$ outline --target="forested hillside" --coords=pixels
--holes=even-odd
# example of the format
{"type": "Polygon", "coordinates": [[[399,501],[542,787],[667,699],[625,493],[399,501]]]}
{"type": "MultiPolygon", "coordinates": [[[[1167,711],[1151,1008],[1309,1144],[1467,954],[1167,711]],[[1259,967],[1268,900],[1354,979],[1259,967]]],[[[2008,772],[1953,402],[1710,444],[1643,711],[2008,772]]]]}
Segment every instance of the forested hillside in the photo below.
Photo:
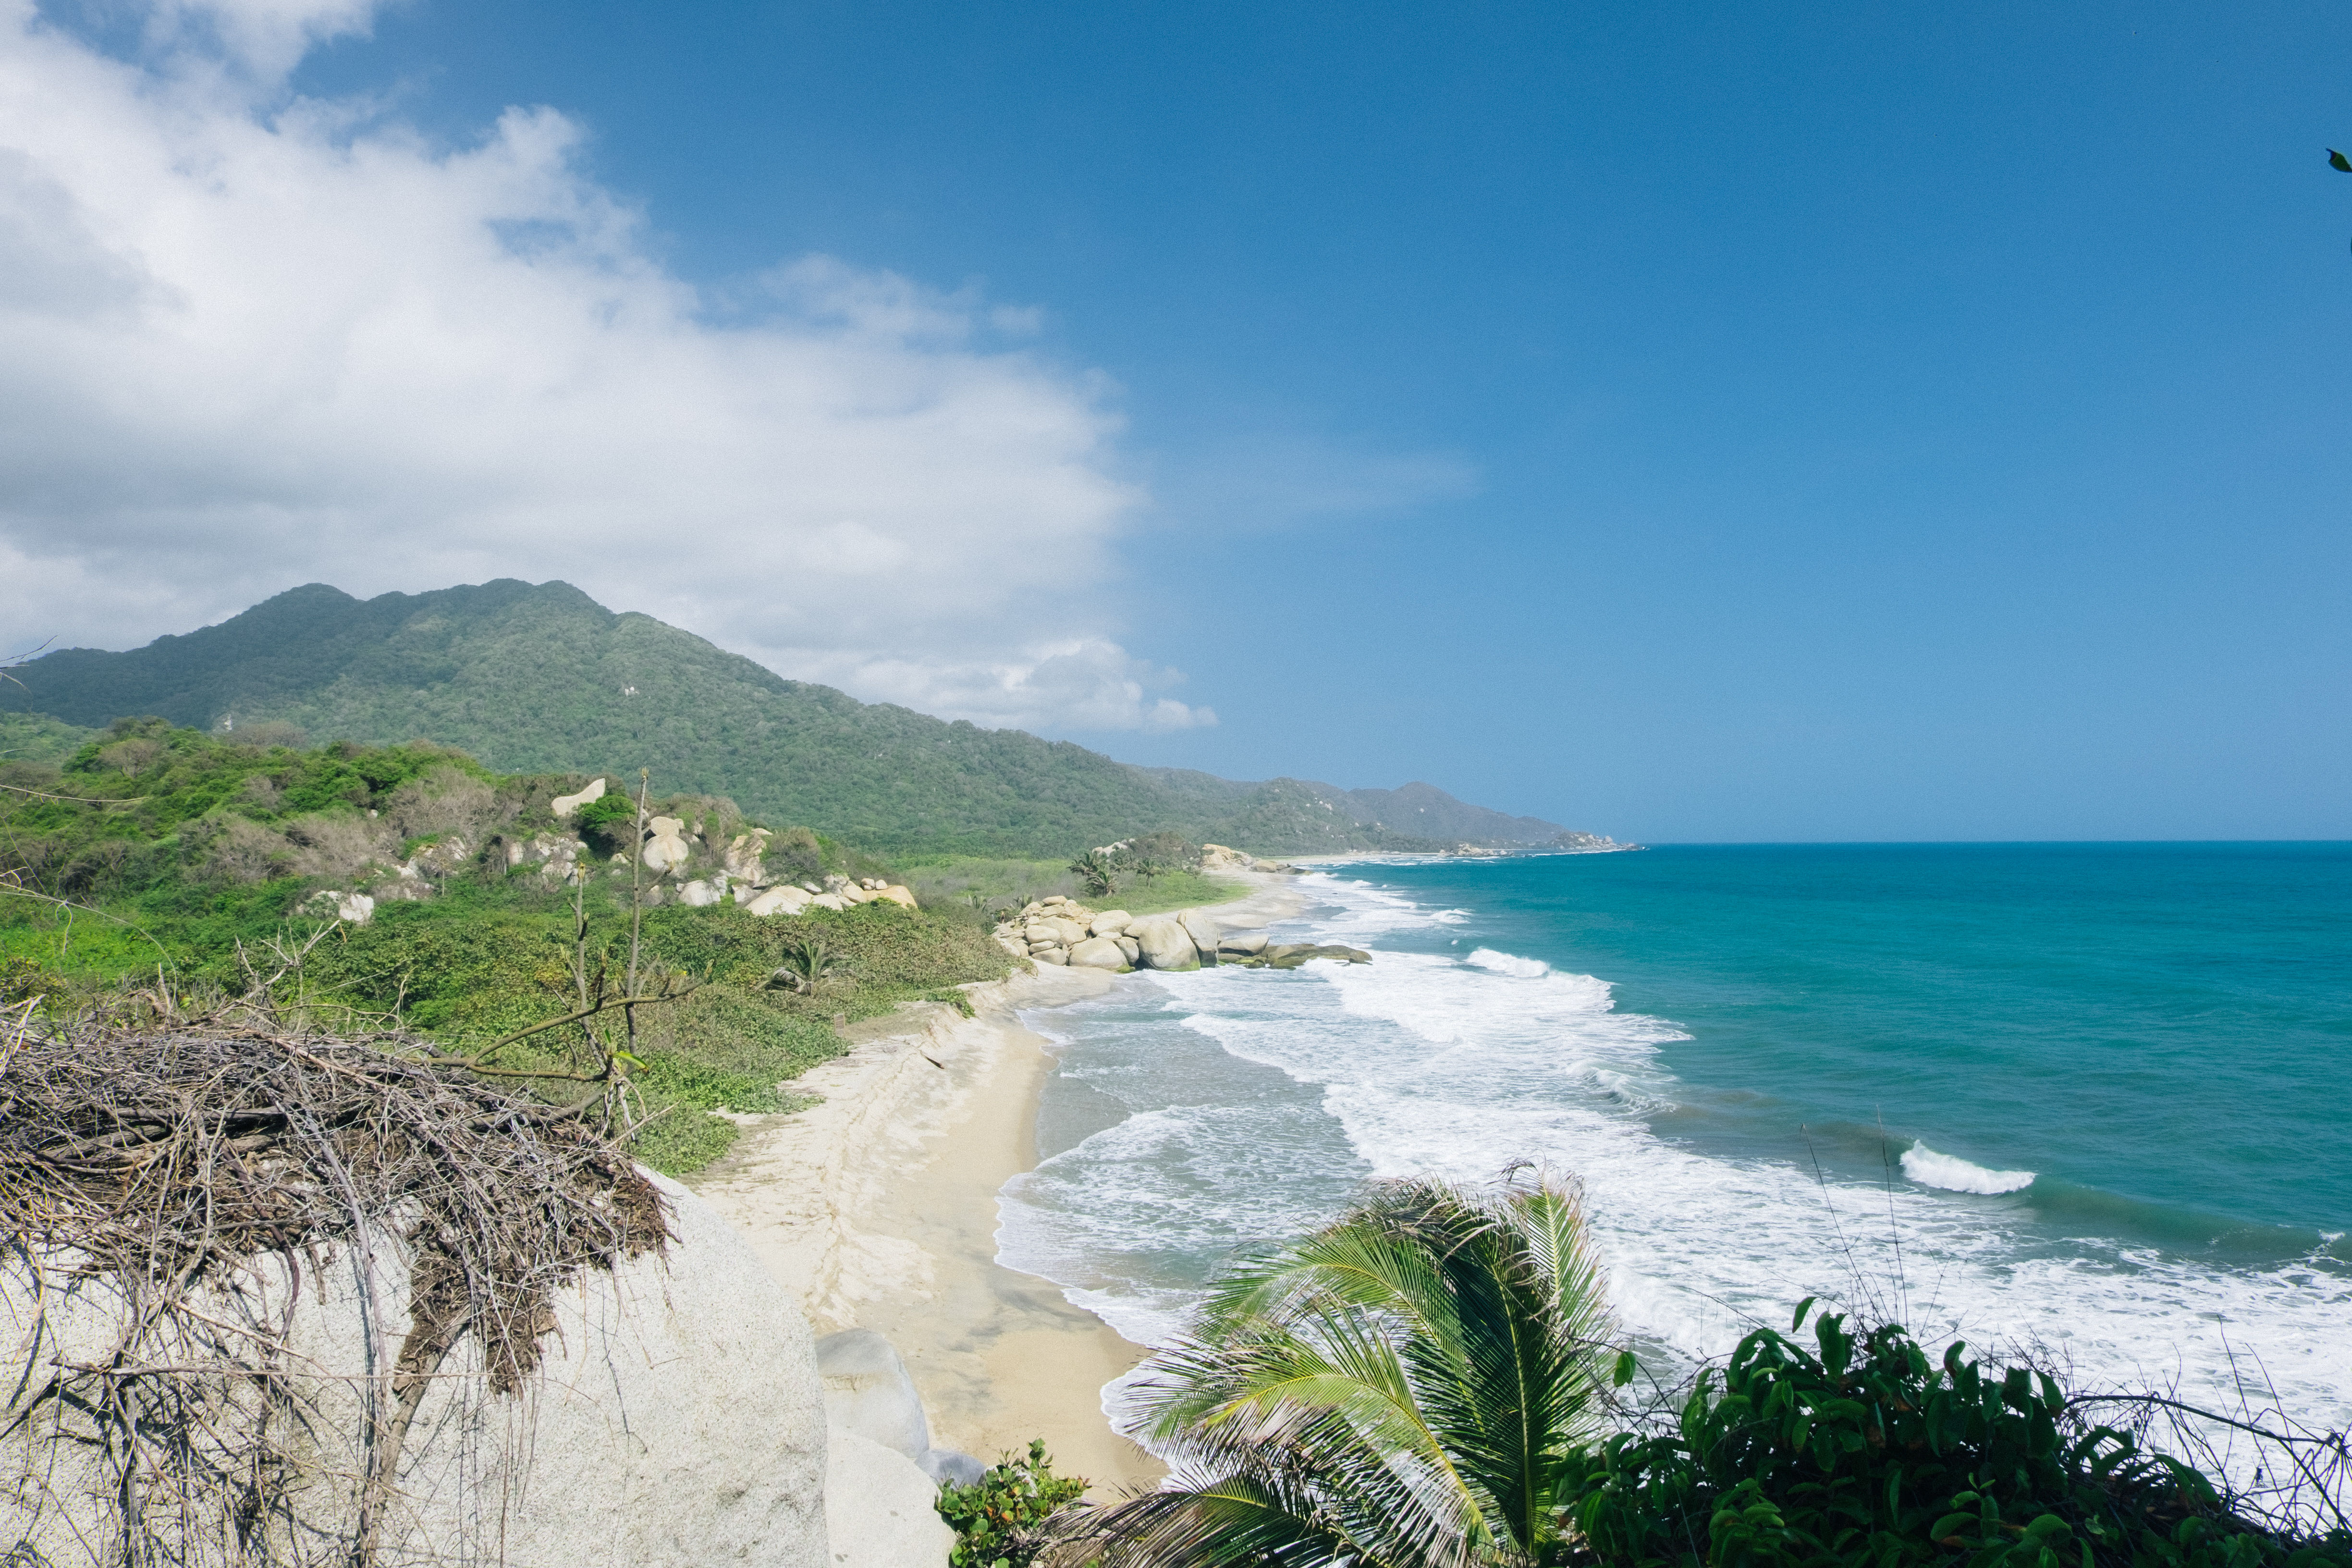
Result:
{"type": "Polygon", "coordinates": [[[362,602],[325,584],[292,589],[219,625],[122,653],[67,648],[16,670],[22,686],[0,685],[0,708],[93,728],[148,713],[205,730],[385,745],[420,740],[459,748],[499,772],[632,773],[650,766],[663,789],[725,795],[763,818],[794,821],[877,852],[1055,856],[1154,828],[1272,854],[1546,842],[1565,832],[1559,825],[1471,807],[1426,784],[1358,793],[1291,778],[1249,784],[1184,771],[1139,769],[1072,743],[946,721],[793,680],[645,615],[611,613],[567,584],[500,581],[412,595],[393,594],[362,602]]]}

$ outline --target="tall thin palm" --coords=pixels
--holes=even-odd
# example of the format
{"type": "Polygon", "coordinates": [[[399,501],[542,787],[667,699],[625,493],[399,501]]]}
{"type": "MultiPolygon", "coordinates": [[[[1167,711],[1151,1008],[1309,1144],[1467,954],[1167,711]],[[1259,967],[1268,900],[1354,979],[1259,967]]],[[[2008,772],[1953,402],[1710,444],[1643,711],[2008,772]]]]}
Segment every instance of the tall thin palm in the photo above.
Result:
{"type": "Polygon", "coordinates": [[[1569,1449],[1594,1436],[1607,1399],[1609,1317],[1573,1190],[1539,1179],[1488,1193],[1427,1180],[1383,1184],[1328,1228],[1237,1270],[1216,1289],[1190,1335],[1154,1358],[1143,1393],[1149,1437],[1177,1458],[1179,1485],[1080,1519],[1069,1562],[1099,1558],[1115,1568],[1212,1568],[1238,1563],[1419,1568],[1553,1563],[1568,1550],[1555,1498],[1569,1449]]]}

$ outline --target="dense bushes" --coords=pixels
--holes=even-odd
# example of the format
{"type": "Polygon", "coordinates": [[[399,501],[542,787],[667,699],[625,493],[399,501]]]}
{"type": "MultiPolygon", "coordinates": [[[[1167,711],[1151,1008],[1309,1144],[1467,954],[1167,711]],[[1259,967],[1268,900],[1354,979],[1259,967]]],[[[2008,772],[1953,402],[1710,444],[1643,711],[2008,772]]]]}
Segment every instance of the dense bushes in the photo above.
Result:
{"type": "Polygon", "coordinates": [[[1614,1348],[1571,1192],[1522,1177],[1488,1191],[1423,1181],[1381,1184],[1326,1229],[1238,1266],[1211,1294],[1188,1333],[1157,1353],[1132,1384],[1142,1428],[1179,1482],[1101,1510],[1068,1510],[1054,1524],[1064,1563],[1118,1568],[2352,1568],[2352,1538],[2342,1511],[2351,1457],[2340,1434],[2305,1436],[2225,1424],[2297,1475],[2298,1500],[2264,1506],[2120,1429],[2083,1419],[2084,1408],[2133,1408],[2127,1398],[2070,1399],[2052,1377],[2026,1368],[1988,1368],[1957,1342],[1934,1360],[1897,1325],[1854,1332],[1834,1313],[1813,1320],[1817,1353],[1770,1330],[1755,1331],[1677,1399],[1654,1410],[1607,1403],[1638,1373],[1633,1357],[1614,1348]]]}
{"type": "Polygon", "coordinates": [[[2211,1479],[2175,1459],[2147,1452],[2125,1431],[2077,1422],[2065,1394],[2049,1375],[2017,1367],[1990,1372],[1955,1342],[1935,1361],[1895,1324],[1850,1333],[1842,1316],[1824,1314],[1814,1322],[1818,1355],[1769,1330],[1748,1335],[1715,1380],[1703,1375],[1667,1434],[1618,1436],[1588,1451],[1560,1500],[1583,1544],[1576,1561],[1637,1568],[1654,1564],[1742,1568],[1804,1564],[1879,1568],[1948,1563],[1973,1568],[2069,1568],[2134,1564],[2219,1568],[2352,1563],[2352,1538],[2295,1541],[2233,1514],[2211,1479]]]}

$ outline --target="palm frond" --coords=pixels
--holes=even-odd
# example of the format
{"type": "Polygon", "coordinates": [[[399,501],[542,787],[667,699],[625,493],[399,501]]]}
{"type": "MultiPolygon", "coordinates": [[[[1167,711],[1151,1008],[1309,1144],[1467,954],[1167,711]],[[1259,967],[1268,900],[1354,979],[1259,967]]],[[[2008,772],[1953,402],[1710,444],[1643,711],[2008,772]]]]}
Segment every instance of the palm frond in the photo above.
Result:
{"type": "Polygon", "coordinates": [[[1549,1182],[1493,1193],[1417,1180],[1380,1185],[1323,1231],[1238,1266],[1213,1293],[1188,1338],[1157,1354],[1139,1392],[1147,1432],[1187,1476],[1218,1479],[1138,1500],[1092,1517],[1087,1534],[1112,1564],[1339,1563],[1438,1568],[1538,1560],[1559,1544],[1554,1499],[1570,1447],[1589,1433],[1605,1395],[1607,1312],[1573,1191],[1549,1182]]]}

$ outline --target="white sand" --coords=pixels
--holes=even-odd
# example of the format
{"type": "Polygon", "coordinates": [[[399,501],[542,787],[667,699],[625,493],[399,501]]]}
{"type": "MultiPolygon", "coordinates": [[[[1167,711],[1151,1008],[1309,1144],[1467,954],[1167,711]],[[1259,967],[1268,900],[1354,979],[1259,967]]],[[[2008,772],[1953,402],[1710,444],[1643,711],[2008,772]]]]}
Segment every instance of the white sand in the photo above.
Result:
{"type": "MultiPolygon", "coordinates": [[[[1037,965],[1037,973],[971,988],[973,1019],[939,1004],[916,1004],[845,1030],[851,1054],[814,1069],[792,1087],[825,1097],[823,1104],[794,1115],[738,1118],[745,1131],[730,1155],[690,1184],[747,1237],[775,1277],[797,1296],[819,1334],[856,1325],[883,1332],[906,1358],[928,1409],[935,1443],[992,1461],[1042,1436],[1061,1473],[1087,1477],[1099,1497],[1153,1484],[1162,1472],[1157,1461],[1109,1429],[1099,1391],[1148,1353],[1064,1299],[1057,1286],[996,1264],[997,1190],[1036,1162],[1035,1116],[1040,1090],[1054,1061],[1015,1013],[1101,995],[1119,980],[1105,972],[1037,965]]],[[[1250,896],[1214,910],[1236,930],[1293,913],[1303,900],[1285,877],[1254,875],[1250,896]]]]}
{"type": "Polygon", "coordinates": [[[818,1333],[857,1325],[887,1336],[908,1362],[930,1418],[934,1442],[992,1461],[1042,1436],[1062,1473],[1083,1475],[1110,1491],[1157,1479],[1150,1458],[1112,1433],[1101,1412],[1099,1390],[1144,1354],[1042,1280],[994,1263],[997,1188],[1035,1161],[1034,1106],[1051,1059],[1013,1009],[1060,1004],[1108,990],[1108,974],[1051,969],[972,990],[978,1016],[965,1021],[948,1007],[925,1003],[849,1029],[853,1052],[812,1071],[794,1087],[826,1096],[821,1107],[751,1124],[734,1152],[697,1183],[701,1194],[745,1235],[778,1279],[796,1293],[818,1333]]]}

